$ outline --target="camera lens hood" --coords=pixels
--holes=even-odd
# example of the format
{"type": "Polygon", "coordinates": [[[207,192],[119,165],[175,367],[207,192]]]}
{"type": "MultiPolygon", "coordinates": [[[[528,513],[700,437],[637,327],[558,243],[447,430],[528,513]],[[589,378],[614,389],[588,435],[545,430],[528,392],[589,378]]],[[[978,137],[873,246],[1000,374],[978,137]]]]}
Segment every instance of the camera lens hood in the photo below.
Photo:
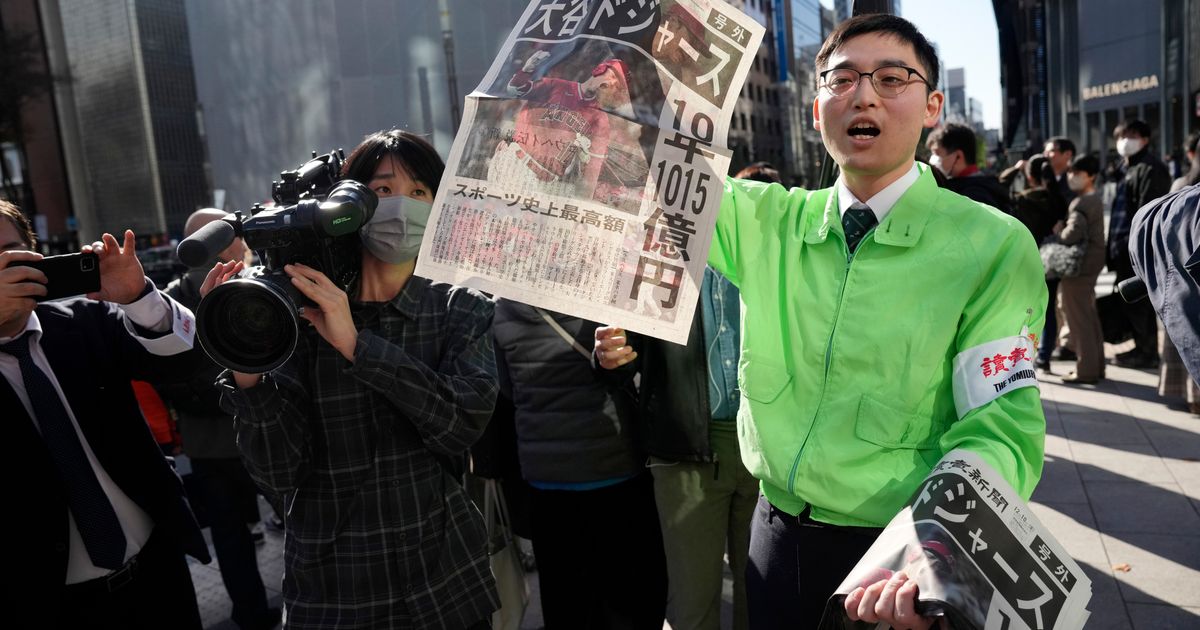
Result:
{"type": "Polygon", "coordinates": [[[239,278],[228,281],[212,290],[201,302],[196,314],[197,334],[201,347],[218,364],[235,371],[246,373],[263,373],[275,369],[290,359],[298,342],[299,324],[296,313],[301,304],[294,288],[289,285],[282,287],[269,275],[252,278],[239,278]]]}

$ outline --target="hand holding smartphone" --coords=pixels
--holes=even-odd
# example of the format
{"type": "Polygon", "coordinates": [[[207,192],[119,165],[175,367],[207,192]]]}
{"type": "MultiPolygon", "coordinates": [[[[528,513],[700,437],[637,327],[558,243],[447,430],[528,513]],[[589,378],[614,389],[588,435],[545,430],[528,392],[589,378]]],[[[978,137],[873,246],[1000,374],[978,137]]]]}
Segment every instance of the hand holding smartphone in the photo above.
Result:
{"type": "Polygon", "coordinates": [[[47,295],[34,297],[38,302],[64,298],[99,291],[101,287],[99,261],[95,253],[81,253],[46,257],[39,260],[25,260],[13,261],[10,266],[24,265],[38,269],[47,277],[47,295]]]}

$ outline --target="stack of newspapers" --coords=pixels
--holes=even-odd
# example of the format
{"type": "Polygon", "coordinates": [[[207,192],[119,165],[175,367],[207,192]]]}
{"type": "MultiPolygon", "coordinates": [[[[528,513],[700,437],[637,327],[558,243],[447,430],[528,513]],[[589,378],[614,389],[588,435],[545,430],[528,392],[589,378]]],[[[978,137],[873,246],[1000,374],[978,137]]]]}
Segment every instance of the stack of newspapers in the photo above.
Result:
{"type": "Polygon", "coordinates": [[[1002,630],[1057,630],[1082,628],[1090,615],[1086,607],[1091,597],[1091,581],[1001,476],[973,453],[958,449],[946,455],[927,477],[906,508],[896,516],[831,597],[820,627],[824,630],[868,630],[879,624],[850,621],[843,610],[847,594],[903,571],[919,584],[917,612],[943,618],[947,626],[957,629],[1002,630]]]}

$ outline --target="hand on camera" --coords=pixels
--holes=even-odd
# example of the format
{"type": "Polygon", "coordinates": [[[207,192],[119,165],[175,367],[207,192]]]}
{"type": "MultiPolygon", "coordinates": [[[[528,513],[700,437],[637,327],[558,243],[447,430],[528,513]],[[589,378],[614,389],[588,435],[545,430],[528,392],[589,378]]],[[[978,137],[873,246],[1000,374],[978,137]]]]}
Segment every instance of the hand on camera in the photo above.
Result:
{"type": "Polygon", "coordinates": [[[16,261],[29,261],[40,260],[43,256],[39,253],[27,251],[5,251],[0,254],[0,324],[13,321],[20,317],[26,316],[34,310],[37,304],[35,297],[46,295],[46,286],[47,278],[43,272],[35,268],[21,265],[11,265],[16,261]]]}
{"type": "Polygon", "coordinates": [[[206,276],[199,290],[201,298],[206,297],[212,290],[236,276],[244,269],[244,263],[240,260],[216,263],[206,276]]]}
{"type": "Polygon", "coordinates": [[[600,366],[606,369],[614,369],[628,363],[637,357],[637,353],[628,345],[625,331],[619,327],[606,326],[595,329],[595,337],[594,352],[600,366]]]}
{"type": "Polygon", "coordinates": [[[112,234],[105,233],[100,240],[80,248],[83,253],[95,253],[99,260],[101,290],[97,292],[88,293],[87,297],[91,299],[112,302],[119,304],[129,304],[138,298],[146,286],[146,277],[140,261],[136,256],[135,239],[133,231],[127,229],[124,234],[124,244],[119,243],[112,234]]]}
{"type": "Polygon", "coordinates": [[[306,306],[299,315],[311,323],[322,337],[349,361],[353,362],[358,333],[351,316],[348,295],[321,272],[301,264],[285,265],[285,271],[291,277],[293,285],[312,301],[316,303],[316,307],[306,306]]]}

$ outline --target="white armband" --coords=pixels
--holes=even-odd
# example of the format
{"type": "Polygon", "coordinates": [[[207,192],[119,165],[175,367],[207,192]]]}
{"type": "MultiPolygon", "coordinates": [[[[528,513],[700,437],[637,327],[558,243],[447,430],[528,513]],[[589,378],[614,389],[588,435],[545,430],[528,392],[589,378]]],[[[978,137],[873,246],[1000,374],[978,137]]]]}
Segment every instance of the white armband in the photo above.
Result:
{"type": "Polygon", "coordinates": [[[991,341],[962,351],[954,358],[953,379],[953,391],[957,414],[960,419],[972,410],[984,405],[1006,393],[1020,388],[1038,385],[1034,362],[1036,347],[1032,339],[1025,334],[991,341]]]}

